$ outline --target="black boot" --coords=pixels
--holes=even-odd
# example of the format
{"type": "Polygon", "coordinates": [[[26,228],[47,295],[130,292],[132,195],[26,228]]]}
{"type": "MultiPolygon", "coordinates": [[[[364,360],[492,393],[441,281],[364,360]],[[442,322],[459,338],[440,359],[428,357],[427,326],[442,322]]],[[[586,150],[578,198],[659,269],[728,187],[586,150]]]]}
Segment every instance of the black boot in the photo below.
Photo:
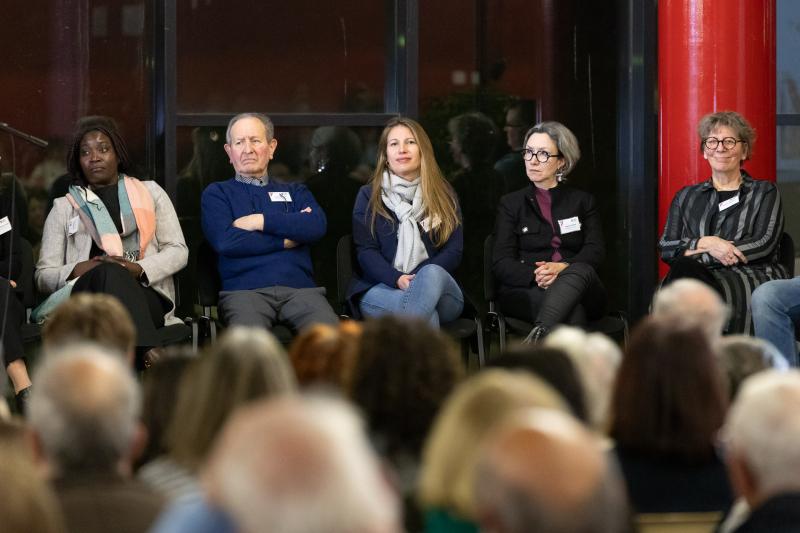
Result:
{"type": "Polygon", "coordinates": [[[523,344],[536,343],[545,337],[551,331],[545,326],[540,324],[536,324],[527,336],[522,342],[523,344]]]}
{"type": "Polygon", "coordinates": [[[18,413],[25,417],[27,411],[27,407],[29,400],[31,392],[31,386],[29,386],[16,393],[15,397],[15,401],[18,413]]]}

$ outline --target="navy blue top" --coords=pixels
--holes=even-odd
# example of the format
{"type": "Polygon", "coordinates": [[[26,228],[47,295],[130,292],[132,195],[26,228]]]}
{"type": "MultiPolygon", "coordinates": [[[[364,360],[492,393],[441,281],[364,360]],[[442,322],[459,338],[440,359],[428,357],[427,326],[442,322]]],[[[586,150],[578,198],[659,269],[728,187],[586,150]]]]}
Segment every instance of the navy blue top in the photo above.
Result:
{"type": "MultiPolygon", "coordinates": [[[[372,185],[365,185],[360,188],[353,211],[353,239],[357,262],[346,297],[351,301],[351,312],[358,313],[354,300],[379,282],[395,289],[397,280],[403,273],[393,267],[393,263],[397,248],[397,234],[398,220],[390,209],[389,213],[392,217],[391,221],[381,216],[376,217],[374,231],[374,235],[371,226],[371,212],[368,208],[372,185]]],[[[460,223],[443,246],[437,248],[433,243],[429,234],[420,227],[420,233],[429,258],[420,263],[411,273],[415,273],[426,264],[437,264],[452,274],[461,262],[463,250],[463,228],[460,223]]]]}
{"type": "Polygon", "coordinates": [[[202,226],[206,238],[218,255],[218,264],[223,290],[248,290],[274,286],[297,288],[315,288],[309,245],[320,239],[326,232],[326,216],[308,189],[303,184],[270,182],[265,186],[261,187],[231,180],[213,183],[206,188],[202,196],[202,226]],[[234,219],[256,213],[264,214],[264,231],[248,231],[233,227],[234,219]],[[284,249],[284,238],[298,243],[297,247],[284,249]],[[289,193],[280,199],[270,197],[270,193],[289,193]],[[311,207],[311,213],[301,213],[307,207],[311,207]]]}

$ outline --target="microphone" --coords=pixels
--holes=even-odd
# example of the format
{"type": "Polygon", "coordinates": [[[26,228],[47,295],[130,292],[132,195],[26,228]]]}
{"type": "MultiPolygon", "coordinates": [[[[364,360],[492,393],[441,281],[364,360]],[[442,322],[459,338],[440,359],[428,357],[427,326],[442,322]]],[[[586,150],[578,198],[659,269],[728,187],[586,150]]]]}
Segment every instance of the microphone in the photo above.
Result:
{"type": "Polygon", "coordinates": [[[4,122],[0,122],[0,130],[7,132],[31,143],[42,148],[46,148],[49,143],[42,139],[26,133],[16,129],[10,126],[4,122]]]}

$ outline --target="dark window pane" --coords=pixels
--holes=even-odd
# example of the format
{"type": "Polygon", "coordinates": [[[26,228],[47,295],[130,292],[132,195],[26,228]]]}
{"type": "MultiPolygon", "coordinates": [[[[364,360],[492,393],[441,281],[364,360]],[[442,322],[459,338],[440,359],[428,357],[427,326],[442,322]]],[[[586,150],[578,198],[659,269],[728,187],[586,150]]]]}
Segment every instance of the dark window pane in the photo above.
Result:
{"type": "Polygon", "coordinates": [[[385,2],[322,2],[307,0],[288,2],[265,2],[258,0],[243,0],[235,4],[220,1],[194,0],[178,2],[178,86],[177,98],[179,112],[232,112],[250,110],[273,112],[382,112],[386,58],[385,33],[385,2]]]}

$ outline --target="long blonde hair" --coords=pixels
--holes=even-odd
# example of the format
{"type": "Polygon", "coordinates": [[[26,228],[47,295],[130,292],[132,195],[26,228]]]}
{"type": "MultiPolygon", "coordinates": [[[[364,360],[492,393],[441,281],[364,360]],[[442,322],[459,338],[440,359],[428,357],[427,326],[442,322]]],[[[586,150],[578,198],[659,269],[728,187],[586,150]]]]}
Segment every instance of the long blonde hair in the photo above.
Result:
{"type": "Polygon", "coordinates": [[[381,187],[384,170],[388,170],[387,149],[389,132],[395,127],[401,125],[407,127],[412,133],[419,147],[421,162],[420,175],[421,173],[422,200],[424,208],[423,218],[437,219],[441,222],[430,231],[432,241],[437,247],[441,246],[449,239],[460,223],[457,211],[457,198],[455,193],[438,166],[430,139],[420,124],[412,119],[404,117],[395,117],[388,121],[379,139],[377,164],[371,180],[372,188],[369,203],[369,209],[371,213],[370,226],[374,236],[375,222],[378,214],[391,222],[393,219],[381,200],[381,187]]]}

